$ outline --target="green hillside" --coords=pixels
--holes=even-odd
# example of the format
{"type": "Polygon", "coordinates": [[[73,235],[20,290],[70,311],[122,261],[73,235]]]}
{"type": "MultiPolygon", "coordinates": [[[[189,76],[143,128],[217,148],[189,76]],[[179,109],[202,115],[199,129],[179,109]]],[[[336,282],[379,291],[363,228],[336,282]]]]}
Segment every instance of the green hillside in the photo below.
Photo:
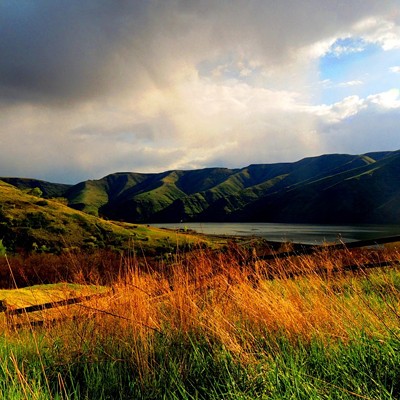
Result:
{"type": "Polygon", "coordinates": [[[198,243],[200,239],[187,234],[172,233],[164,230],[141,225],[135,225],[119,222],[107,221],[74,209],[54,200],[46,199],[24,192],[0,180],[0,239],[8,252],[25,251],[32,252],[62,252],[77,249],[92,250],[100,248],[121,249],[131,249],[136,248],[142,251],[154,253],[173,251],[173,246],[198,243]]]}
{"type": "Polygon", "coordinates": [[[248,205],[235,216],[238,219],[257,221],[284,222],[346,223],[400,223],[400,152],[395,152],[377,161],[367,163],[363,166],[293,186],[261,198],[248,205]]]}
{"type": "Polygon", "coordinates": [[[372,152],[363,155],[331,154],[306,158],[293,163],[253,164],[241,169],[209,168],[189,171],[179,170],[148,174],[125,172],[111,174],[101,179],[85,181],[73,186],[54,184],[39,181],[14,178],[9,182],[23,189],[39,187],[45,197],[58,196],[65,197],[70,207],[89,214],[114,220],[138,223],[192,221],[268,221],[273,222],[358,223],[400,223],[398,200],[400,152],[372,152]]]}
{"type": "Polygon", "coordinates": [[[34,179],[24,178],[6,177],[2,177],[1,180],[12,185],[17,187],[22,190],[28,191],[38,187],[42,192],[42,196],[45,198],[62,197],[64,194],[72,185],[56,183],[52,183],[40,180],[34,179]]]}

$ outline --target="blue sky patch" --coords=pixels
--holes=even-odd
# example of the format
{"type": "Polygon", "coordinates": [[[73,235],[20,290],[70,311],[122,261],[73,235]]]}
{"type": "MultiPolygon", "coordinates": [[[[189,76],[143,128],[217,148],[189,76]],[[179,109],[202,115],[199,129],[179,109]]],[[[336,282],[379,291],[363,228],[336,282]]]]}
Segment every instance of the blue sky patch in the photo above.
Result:
{"type": "Polygon", "coordinates": [[[355,39],[338,39],[331,47],[330,50],[325,56],[321,58],[319,63],[320,79],[322,90],[320,101],[326,104],[330,104],[339,101],[345,97],[353,95],[357,95],[364,98],[371,94],[386,91],[400,86],[400,74],[393,73],[390,69],[397,65],[400,65],[400,50],[396,49],[388,51],[384,51],[381,47],[376,44],[368,43],[359,38],[355,39]]]}

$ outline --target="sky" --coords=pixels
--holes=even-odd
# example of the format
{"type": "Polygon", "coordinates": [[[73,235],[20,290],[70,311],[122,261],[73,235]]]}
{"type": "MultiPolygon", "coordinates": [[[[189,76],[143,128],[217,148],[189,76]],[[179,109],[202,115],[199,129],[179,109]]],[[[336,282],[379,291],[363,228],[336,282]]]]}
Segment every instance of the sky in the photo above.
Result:
{"type": "Polygon", "coordinates": [[[0,0],[0,176],[28,177],[63,183],[76,183],[89,179],[97,179],[115,172],[160,172],[173,169],[192,169],[210,167],[240,168],[255,163],[291,162],[307,157],[330,153],[362,154],[367,152],[400,149],[400,0],[91,0],[0,0]]]}

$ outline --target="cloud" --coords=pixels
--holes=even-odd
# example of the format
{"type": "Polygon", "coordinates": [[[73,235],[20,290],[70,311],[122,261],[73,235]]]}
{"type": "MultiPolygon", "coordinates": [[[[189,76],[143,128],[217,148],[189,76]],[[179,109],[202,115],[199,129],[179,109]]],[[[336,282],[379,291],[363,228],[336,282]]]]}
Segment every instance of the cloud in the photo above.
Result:
{"type": "MultiPolygon", "coordinates": [[[[311,0],[301,3],[289,0],[278,2],[255,0],[245,2],[238,0],[227,3],[208,1],[159,1],[149,2],[137,1],[116,3],[111,1],[85,2],[74,0],[55,2],[51,0],[21,1],[17,4],[12,0],[4,0],[0,6],[0,30],[1,44],[0,79],[1,93],[8,98],[48,102],[80,101],[119,92],[142,90],[150,85],[168,86],[185,76],[185,66],[190,70],[196,63],[213,56],[229,53],[248,59],[254,59],[269,67],[285,62],[296,62],[296,49],[314,44],[316,37],[327,38],[359,20],[377,8],[373,0],[358,2],[357,6],[342,6],[330,1],[311,0]]],[[[370,22],[367,28],[373,40],[388,41],[389,30],[370,22]]],[[[380,4],[380,10],[393,3],[386,0],[380,4]]]]}
{"type": "Polygon", "coordinates": [[[314,106],[304,106],[299,109],[308,114],[313,115],[317,117],[316,121],[321,121],[325,124],[329,125],[338,123],[360,112],[360,110],[366,107],[365,100],[360,98],[356,94],[345,98],[339,102],[334,103],[330,105],[325,104],[314,106]]]}
{"type": "Polygon", "coordinates": [[[400,35],[399,14],[395,15],[395,20],[390,20],[374,17],[370,17],[359,22],[355,27],[355,32],[360,34],[367,42],[378,44],[386,51],[400,48],[400,35]]]}
{"type": "Polygon", "coordinates": [[[367,152],[400,148],[400,142],[398,134],[398,129],[396,125],[400,117],[400,97],[398,89],[392,89],[386,92],[379,93],[362,98],[348,98],[339,103],[323,108],[324,112],[320,112],[317,108],[309,111],[313,113],[318,119],[318,128],[320,135],[321,147],[330,152],[342,152],[359,154],[367,152]]]}
{"type": "Polygon", "coordinates": [[[297,92],[277,91],[254,87],[240,82],[216,83],[207,79],[199,80],[195,79],[169,91],[155,89],[133,105],[122,101],[110,107],[99,103],[77,105],[71,109],[60,109],[56,112],[42,105],[38,106],[11,107],[1,127],[2,148],[13,148],[13,153],[0,158],[0,169],[8,174],[45,178],[39,170],[45,171],[49,179],[63,182],[76,180],[76,171],[81,170],[81,179],[97,178],[112,172],[124,170],[138,170],[144,172],[154,172],[166,169],[179,168],[184,169],[220,165],[235,167],[255,162],[278,161],[282,158],[295,159],[303,152],[313,148],[318,152],[318,138],[311,128],[312,121],[308,115],[291,115],[299,96],[297,92]],[[75,172],[71,173],[70,164],[75,172]],[[67,178],[64,171],[69,171],[67,178]]]}
{"type": "Polygon", "coordinates": [[[338,85],[338,86],[343,87],[349,87],[361,85],[363,84],[363,81],[361,80],[353,80],[351,81],[343,82],[338,85]]]}
{"type": "Polygon", "coordinates": [[[363,43],[359,41],[354,42],[348,40],[348,44],[344,45],[339,43],[343,41],[336,42],[332,45],[330,49],[330,53],[336,57],[339,57],[353,53],[360,53],[364,51],[365,51],[365,43],[363,43]]]}
{"type": "MultiPolygon", "coordinates": [[[[120,170],[156,171],[173,168],[191,168],[215,165],[239,166],[257,162],[289,161],[326,151],[326,130],[338,130],[349,118],[358,118],[369,110],[385,109],[397,112],[396,100],[390,95],[363,96],[354,94],[332,104],[318,104],[319,59],[339,38],[360,37],[388,49],[397,47],[398,19],[395,1],[358,0],[353,3],[325,0],[310,0],[299,2],[294,0],[270,1],[259,0],[222,2],[210,0],[101,1],[3,0],[0,4],[0,139],[2,151],[0,162],[1,174],[39,177],[45,179],[70,182],[97,177],[120,170]]],[[[362,79],[344,77],[340,86],[348,88],[362,86],[362,79]]]]}
{"type": "Polygon", "coordinates": [[[380,108],[369,107],[352,117],[351,124],[344,121],[340,124],[324,126],[322,132],[325,148],[333,152],[359,154],[374,151],[381,151],[390,149],[394,150],[400,148],[400,146],[396,124],[400,117],[399,109],[386,110],[384,113],[380,108]],[[397,147],[392,146],[396,143],[397,147]]]}
{"type": "Polygon", "coordinates": [[[390,68],[390,72],[395,73],[400,73],[400,66],[395,66],[390,68]]]}
{"type": "Polygon", "coordinates": [[[399,89],[391,89],[391,90],[381,93],[368,96],[367,99],[368,102],[377,106],[383,109],[395,109],[400,108],[400,102],[399,93],[400,93],[399,89]]]}

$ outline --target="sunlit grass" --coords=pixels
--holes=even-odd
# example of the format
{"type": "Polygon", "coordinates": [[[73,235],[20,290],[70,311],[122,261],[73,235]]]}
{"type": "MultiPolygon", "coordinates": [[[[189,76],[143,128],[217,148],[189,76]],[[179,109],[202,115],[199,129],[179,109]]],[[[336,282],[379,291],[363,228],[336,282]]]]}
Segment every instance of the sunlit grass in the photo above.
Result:
{"type": "Polygon", "coordinates": [[[56,284],[36,285],[23,288],[11,289],[0,289],[0,299],[6,301],[9,306],[16,308],[28,307],[28,306],[51,302],[55,302],[74,297],[85,296],[97,293],[101,293],[109,289],[106,288],[90,285],[91,286],[74,283],[60,283],[56,284]]]}
{"type": "Polygon", "coordinates": [[[140,267],[134,258],[124,258],[126,274],[113,282],[110,297],[65,310],[66,319],[38,328],[25,327],[17,330],[6,326],[0,344],[0,398],[80,398],[209,399],[297,398],[301,399],[342,398],[392,399],[400,397],[400,269],[395,266],[346,273],[343,268],[347,265],[361,265],[369,261],[399,259],[396,251],[321,252],[314,255],[264,261],[237,252],[217,253],[201,250],[191,254],[175,254],[173,262],[140,267]]]}

